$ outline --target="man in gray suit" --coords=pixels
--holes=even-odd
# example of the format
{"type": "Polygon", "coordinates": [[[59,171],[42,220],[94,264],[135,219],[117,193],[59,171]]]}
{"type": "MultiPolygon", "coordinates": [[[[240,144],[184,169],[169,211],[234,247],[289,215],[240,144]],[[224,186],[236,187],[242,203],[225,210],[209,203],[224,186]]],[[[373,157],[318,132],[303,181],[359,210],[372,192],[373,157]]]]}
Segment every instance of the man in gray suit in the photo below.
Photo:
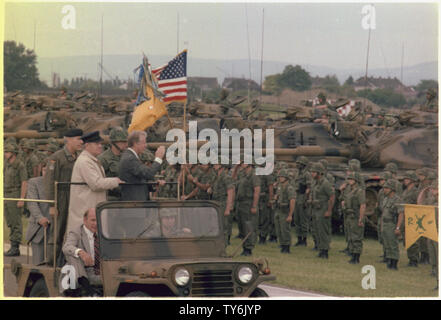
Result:
{"type": "Polygon", "coordinates": [[[96,211],[95,208],[90,208],[84,213],[83,224],[69,231],[62,249],[67,262],[66,264],[74,267],[76,280],[80,288],[84,290],[86,296],[97,296],[98,294],[96,290],[91,286],[101,284],[102,282],[100,274],[100,262],[99,251],[95,248],[97,231],[96,211]]]}
{"type": "MultiPolygon", "coordinates": [[[[27,242],[31,242],[32,250],[32,262],[34,265],[38,265],[44,262],[45,258],[44,253],[44,237],[45,229],[47,232],[52,219],[49,213],[49,204],[40,202],[27,202],[27,206],[30,212],[29,222],[25,238],[27,242]]],[[[28,180],[28,184],[26,198],[31,199],[43,200],[46,199],[43,176],[35,177],[28,180]]],[[[45,162],[43,162],[43,175],[46,170],[45,162]]],[[[50,234],[46,234],[46,246],[47,244],[47,238],[50,234]]]]}
{"type": "Polygon", "coordinates": [[[155,175],[160,169],[165,152],[165,146],[160,146],[155,153],[155,159],[151,167],[147,167],[140,159],[139,156],[143,153],[147,146],[146,140],[147,134],[143,131],[133,131],[128,138],[128,147],[122,154],[119,165],[119,178],[127,184],[121,184],[121,201],[145,201],[149,200],[149,188],[145,185],[129,185],[131,184],[144,183],[148,180],[153,180],[155,175]]]}

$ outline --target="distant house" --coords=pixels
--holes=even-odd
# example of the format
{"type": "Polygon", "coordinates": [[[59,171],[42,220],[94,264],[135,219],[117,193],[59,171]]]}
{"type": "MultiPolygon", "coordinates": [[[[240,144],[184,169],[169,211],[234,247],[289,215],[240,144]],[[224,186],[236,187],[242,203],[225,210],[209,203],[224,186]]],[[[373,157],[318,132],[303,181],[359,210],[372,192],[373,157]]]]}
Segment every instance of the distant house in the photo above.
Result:
{"type": "Polygon", "coordinates": [[[222,84],[222,87],[233,91],[240,90],[247,90],[249,86],[250,90],[260,91],[260,87],[255,81],[241,78],[225,78],[222,84]]]}
{"type": "Polygon", "coordinates": [[[213,77],[189,77],[187,78],[188,86],[190,87],[194,87],[198,88],[203,92],[208,91],[219,88],[219,84],[217,78],[213,77]]]}
{"type": "Polygon", "coordinates": [[[418,94],[413,88],[405,86],[400,80],[395,77],[390,79],[390,77],[386,78],[378,77],[380,78],[368,77],[367,80],[364,76],[355,81],[353,86],[356,91],[367,89],[375,90],[376,89],[390,89],[397,93],[399,93],[407,97],[414,97],[418,94]]]}

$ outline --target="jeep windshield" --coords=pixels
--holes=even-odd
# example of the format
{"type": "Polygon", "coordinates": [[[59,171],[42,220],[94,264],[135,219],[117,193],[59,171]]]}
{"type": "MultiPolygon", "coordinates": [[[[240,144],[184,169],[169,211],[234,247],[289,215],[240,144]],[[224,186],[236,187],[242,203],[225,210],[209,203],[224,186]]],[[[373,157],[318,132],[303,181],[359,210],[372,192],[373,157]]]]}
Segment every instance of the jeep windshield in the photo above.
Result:
{"type": "Polygon", "coordinates": [[[104,208],[101,213],[101,231],[103,236],[108,239],[142,239],[165,238],[188,238],[215,237],[219,235],[220,230],[216,208],[210,207],[182,207],[118,208],[104,208]]]}

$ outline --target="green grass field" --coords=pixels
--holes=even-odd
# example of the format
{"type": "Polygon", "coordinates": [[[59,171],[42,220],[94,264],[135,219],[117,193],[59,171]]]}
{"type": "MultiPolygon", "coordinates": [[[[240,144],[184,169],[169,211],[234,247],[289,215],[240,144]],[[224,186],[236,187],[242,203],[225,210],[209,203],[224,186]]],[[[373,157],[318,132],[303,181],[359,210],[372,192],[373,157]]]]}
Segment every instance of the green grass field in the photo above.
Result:
{"type": "MultiPolygon", "coordinates": [[[[382,247],[376,239],[365,239],[363,253],[360,259],[360,264],[356,265],[349,264],[350,257],[338,251],[347,247],[343,235],[333,235],[328,260],[321,259],[317,257],[318,252],[312,250],[313,242],[308,240],[308,247],[297,247],[291,246],[291,254],[281,254],[277,243],[268,243],[264,245],[257,244],[253,252],[253,258],[266,257],[269,262],[271,273],[278,278],[272,283],[279,286],[339,297],[385,297],[389,298],[396,297],[438,297],[438,291],[434,290],[436,283],[435,277],[431,276],[431,265],[420,265],[416,268],[407,267],[408,260],[405,249],[400,244],[400,259],[397,271],[387,269],[386,264],[380,262],[382,253],[382,247]],[[375,268],[375,289],[363,289],[362,280],[368,273],[362,273],[362,267],[369,264],[375,268]]],[[[232,239],[232,244],[227,249],[227,254],[232,254],[235,248],[240,245],[240,239],[232,239]]],[[[239,255],[234,259],[240,261],[250,261],[249,257],[241,257],[239,249],[239,255]]],[[[292,240],[294,245],[297,239],[292,231],[293,236],[292,240]]],[[[237,234],[237,230],[233,230],[233,238],[237,234]]]]}
{"type": "MultiPolygon", "coordinates": [[[[400,259],[397,271],[388,270],[384,263],[378,262],[381,260],[382,248],[376,239],[365,239],[363,251],[359,265],[352,265],[348,263],[350,257],[338,251],[347,247],[343,235],[333,235],[328,260],[324,260],[316,257],[318,252],[312,250],[313,242],[308,238],[308,247],[291,247],[291,254],[281,254],[278,244],[268,242],[264,245],[257,244],[251,257],[240,257],[241,248],[238,252],[238,256],[234,259],[238,261],[251,261],[255,258],[265,257],[269,262],[270,272],[278,278],[272,284],[284,287],[338,297],[375,297],[379,298],[408,297],[437,297],[439,292],[434,290],[436,279],[430,275],[431,265],[420,265],[416,268],[407,267],[408,260],[405,249],[400,244],[400,259]],[[375,289],[362,289],[362,278],[367,275],[362,273],[362,267],[369,264],[375,268],[375,289]]],[[[237,235],[237,228],[234,228],[230,246],[227,247],[227,254],[231,255],[240,244],[241,240],[233,238],[237,235]]],[[[9,229],[4,224],[4,241],[9,243],[9,229]]],[[[28,221],[23,216],[22,220],[25,231],[28,221]]],[[[297,239],[292,229],[292,242],[295,243],[297,239]]]]}

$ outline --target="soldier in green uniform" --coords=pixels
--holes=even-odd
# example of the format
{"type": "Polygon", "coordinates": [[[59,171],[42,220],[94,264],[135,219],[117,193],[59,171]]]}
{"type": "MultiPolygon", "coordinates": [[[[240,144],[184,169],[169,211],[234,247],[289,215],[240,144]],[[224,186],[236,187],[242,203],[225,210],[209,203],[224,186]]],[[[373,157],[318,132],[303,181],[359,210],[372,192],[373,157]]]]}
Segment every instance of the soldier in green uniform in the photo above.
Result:
{"type": "Polygon", "coordinates": [[[344,218],[347,222],[346,224],[348,228],[347,232],[348,236],[349,251],[351,255],[351,259],[348,263],[354,264],[358,264],[363,247],[364,228],[366,204],[365,190],[360,187],[360,174],[356,172],[352,172],[347,178],[349,186],[343,197],[342,206],[342,210],[344,214],[344,218]]]}
{"type": "Polygon", "coordinates": [[[188,164],[183,166],[184,173],[184,194],[181,198],[182,200],[195,199],[197,194],[199,190],[193,181],[195,177],[196,179],[200,174],[198,169],[196,165],[192,164],[188,164]]]}
{"type": "Polygon", "coordinates": [[[214,164],[213,168],[216,175],[211,187],[208,189],[208,193],[212,195],[212,200],[217,201],[220,205],[220,211],[223,215],[224,228],[225,244],[228,245],[230,244],[230,240],[232,229],[232,221],[231,210],[233,206],[234,198],[235,185],[233,179],[228,173],[227,166],[222,165],[220,157],[218,164],[214,164]]]}
{"type": "MultiPolygon", "coordinates": [[[[359,180],[358,186],[365,190],[365,184],[364,179],[360,172],[361,170],[361,165],[359,160],[357,159],[350,159],[348,162],[348,168],[346,172],[347,177],[348,176],[353,173],[358,173],[360,178],[360,182],[359,180]]],[[[350,256],[349,247],[349,239],[347,231],[349,227],[347,224],[347,219],[345,219],[345,215],[343,215],[343,222],[345,239],[347,243],[347,247],[339,252],[345,253],[350,256]]],[[[351,188],[349,188],[349,184],[347,180],[339,187],[340,193],[339,198],[340,204],[343,199],[345,195],[345,194],[350,192],[351,188]]]]}
{"type": "MultiPolygon", "coordinates": [[[[109,135],[111,146],[97,157],[104,169],[106,177],[118,177],[118,173],[119,163],[121,156],[122,152],[127,148],[127,140],[128,136],[126,132],[121,128],[112,128],[109,135]]],[[[108,190],[108,194],[107,197],[109,201],[116,201],[120,200],[121,195],[121,191],[120,187],[114,189],[108,190]]]]}
{"type": "Polygon", "coordinates": [[[40,164],[40,160],[38,156],[36,155],[35,150],[36,152],[36,147],[35,140],[31,139],[29,139],[23,144],[24,160],[24,164],[26,168],[28,178],[37,177],[41,175],[41,172],[39,164],[40,164]]]}
{"type": "MultiPolygon", "coordinates": [[[[432,176],[429,168],[425,167],[423,168],[417,169],[416,172],[419,182],[417,192],[419,195],[422,191],[430,186],[432,182],[432,176]]],[[[419,263],[423,264],[427,264],[430,262],[429,259],[429,255],[427,245],[427,241],[425,237],[420,237],[417,241],[419,249],[419,253],[420,257],[419,259],[419,263]]]]}
{"type": "Polygon", "coordinates": [[[201,200],[209,200],[210,198],[210,193],[209,195],[207,191],[211,186],[211,185],[215,178],[215,174],[212,170],[210,166],[210,164],[200,164],[200,172],[198,176],[194,177],[193,182],[197,187],[200,190],[197,194],[196,199],[201,200]]]}
{"type": "Polygon", "coordinates": [[[438,106],[437,91],[435,88],[431,88],[426,91],[426,98],[427,100],[424,106],[420,107],[421,111],[437,113],[438,111],[438,106]]]}
{"type": "MultiPolygon", "coordinates": [[[[179,178],[181,175],[181,167],[178,163],[173,165],[168,165],[164,173],[164,180],[167,182],[178,182],[179,178]]],[[[177,198],[178,196],[178,188],[177,184],[174,184],[168,183],[163,186],[161,186],[158,193],[159,197],[170,198],[177,198]]],[[[153,154],[153,158],[152,162],[154,160],[154,156],[153,154]]]]}
{"type": "Polygon", "coordinates": [[[387,180],[391,179],[391,176],[389,172],[385,172],[380,175],[379,186],[380,184],[381,188],[378,193],[376,206],[375,211],[375,212],[377,216],[377,236],[379,241],[383,248],[383,255],[380,257],[384,259],[380,262],[386,263],[387,262],[382,235],[381,231],[382,229],[381,221],[382,211],[382,207],[385,196],[384,193],[384,185],[387,180]]]}
{"type": "Polygon", "coordinates": [[[305,156],[301,156],[296,160],[296,164],[298,171],[298,175],[295,183],[296,197],[296,205],[294,213],[294,222],[296,230],[297,238],[297,242],[294,246],[301,246],[299,245],[307,246],[307,236],[309,228],[309,222],[310,218],[308,214],[307,205],[306,201],[308,198],[310,188],[311,180],[311,175],[308,169],[309,160],[305,156]]]}
{"type": "Polygon", "coordinates": [[[328,161],[325,159],[320,159],[319,161],[323,166],[325,169],[325,173],[324,175],[331,184],[333,187],[335,184],[335,179],[333,175],[328,171],[328,161]]]}
{"type": "MultiPolygon", "coordinates": [[[[56,200],[57,204],[57,209],[52,203],[49,212],[52,217],[57,216],[56,235],[56,243],[54,243],[54,231],[55,223],[51,224],[48,243],[53,246],[56,245],[56,264],[61,267],[64,263],[64,258],[61,251],[67,224],[68,213],[70,194],[70,185],[66,184],[59,184],[56,193],[55,192],[55,182],[71,182],[71,178],[74,164],[78,156],[83,144],[81,137],[83,133],[81,129],[70,129],[64,134],[65,146],[48,158],[46,173],[44,176],[44,186],[46,195],[49,200],[56,200]],[[55,199],[55,193],[57,198],[55,199]]],[[[48,245],[49,254],[53,252],[48,245]]],[[[55,258],[50,256],[50,260],[55,258]]]]}
{"type": "Polygon", "coordinates": [[[256,244],[258,223],[258,207],[260,194],[261,182],[260,177],[255,174],[255,170],[251,164],[241,163],[242,170],[242,174],[237,183],[237,189],[236,200],[238,217],[241,222],[245,236],[250,232],[250,235],[243,245],[243,251],[241,255],[248,256],[252,255],[252,250],[256,244]]]}
{"type": "Polygon", "coordinates": [[[401,234],[400,229],[404,216],[401,198],[396,193],[397,180],[389,179],[384,186],[384,192],[385,196],[382,207],[382,230],[381,230],[387,262],[387,268],[394,270],[398,270],[397,266],[399,258],[399,244],[398,237],[401,234]]]}
{"type": "MultiPolygon", "coordinates": [[[[413,171],[407,171],[404,176],[404,180],[403,180],[405,188],[401,196],[403,204],[416,204],[418,195],[417,190],[416,183],[418,179],[416,175],[413,171]]],[[[412,246],[407,249],[407,255],[409,260],[408,267],[418,267],[419,249],[418,240],[412,246]]],[[[404,223],[402,233],[405,234],[404,223]]],[[[403,243],[405,243],[405,239],[403,236],[403,243]]]]}
{"type": "Polygon", "coordinates": [[[328,259],[328,251],[330,247],[331,237],[331,216],[335,198],[334,190],[328,180],[323,175],[325,170],[320,163],[314,163],[311,168],[311,175],[312,179],[311,192],[312,220],[317,240],[317,246],[320,251],[318,257],[328,259]]]}
{"type": "Polygon", "coordinates": [[[286,169],[282,169],[278,174],[278,182],[276,190],[275,200],[276,204],[275,215],[275,225],[277,236],[281,249],[281,253],[290,253],[291,239],[291,233],[290,231],[294,208],[295,208],[296,194],[294,187],[288,181],[289,177],[288,173],[286,169]]]}
{"type": "Polygon", "coordinates": [[[271,226],[274,222],[272,210],[272,200],[274,196],[274,184],[275,180],[273,174],[263,175],[260,176],[261,182],[261,191],[259,199],[259,244],[265,244],[268,236],[271,230],[271,226]]]}
{"type": "Polygon", "coordinates": [[[385,172],[389,172],[391,176],[391,180],[392,178],[397,184],[396,189],[396,193],[399,195],[401,195],[402,191],[402,185],[398,180],[397,175],[398,171],[398,167],[395,163],[391,162],[390,162],[388,163],[387,163],[384,169],[385,172]]]}
{"type": "MultiPolygon", "coordinates": [[[[27,184],[26,182],[28,179],[27,172],[23,163],[17,158],[18,148],[16,145],[9,144],[4,147],[4,198],[17,198],[24,199],[26,195],[27,184]]],[[[4,255],[7,256],[19,256],[20,254],[19,246],[22,238],[22,222],[21,218],[24,205],[24,201],[4,201],[4,215],[6,223],[10,230],[10,236],[9,236],[11,247],[4,255]]]]}

